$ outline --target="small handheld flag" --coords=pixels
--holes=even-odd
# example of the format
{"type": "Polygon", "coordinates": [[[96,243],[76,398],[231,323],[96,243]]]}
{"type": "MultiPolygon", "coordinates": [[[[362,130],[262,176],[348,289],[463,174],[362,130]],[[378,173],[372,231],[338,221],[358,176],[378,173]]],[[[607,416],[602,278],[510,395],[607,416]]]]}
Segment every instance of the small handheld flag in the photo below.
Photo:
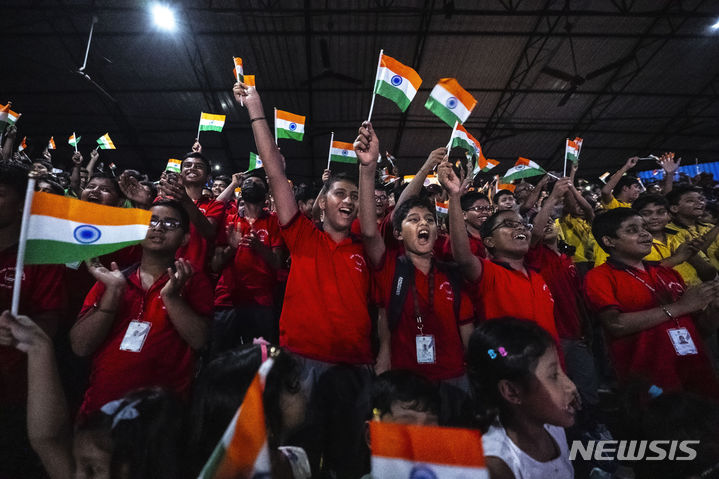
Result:
{"type": "Polygon", "coordinates": [[[166,171],[178,173],[182,172],[181,171],[181,160],[177,159],[169,159],[166,167],[166,171]]]}
{"type": "Polygon", "coordinates": [[[12,102],[8,102],[5,106],[0,104],[0,133],[4,132],[6,127],[14,125],[22,114],[15,112],[10,109],[12,102]]]}
{"type": "Polygon", "coordinates": [[[546,174],[546,171],[536,163],[526,158],[520,157],[519,158],[514,166],[507,171],[502,179],[503,182],[508,183],[514,180],[524,178],[546,174]]]}
{"type": "Polygon", "coordinates": [[[380,58],[379,65],[376,76],[373,94],[378,94],[396,103],[400,109],[404,113],[415,96],[422,82],[421,79],[415,70],[401,63],[393,58],[381,53],[380,58]]]}
{"type": "Polygon", "coordinates": [[[51,136],[51,137],[49,140],[47,148],[48,150],[52,150],[56,149],[56,146],[54,141],[54,137],[51,136]]]}
{"type": "Polygon", "coordinates": [[[306,117],[281,110],[275,109],[275,121],[274,123],[276,140],[280,138],[285,138],[298,141],[302,141],[304,133],[306,117]]]}
{"type": "Polygon", "coordinates": [[[199,133],[202,131],[216,131],[221,132],[224,126],[226,117],[225,115],[220,115],[212,114],[201,112],[201,116],[198,128],[197,138],[199,138],[199,133]]]}
{"type": "Polygon", "coordinates": [[[436,211],[438,215],[448,215],[449,201],[449,200],[443,202],[438,200],[435,200],[436,211]]]}
{"type": "Polygon", "coordinates": [[[107,133],[101,137],[97,140],[99,150],[100,149],[116,149],[116,148],[113,142],[109,136],[109,133],[107,133]]]}
{"type": "Polygon", "coordinates": [[[77,146],[81,138],[82,137],[77,137],[75,133],[74,133],[69,137],[68,142],[69,144],[74,147],[76,152],[77,152],[77,146]]]}
{"type": "Polygon", "coordinates": [[[564,176],[566,176],[566,170],[567,162],[570,161],[576,165],[578,163],[581,147],[583,140],[576,136],[574,140],[566,139],[565,150],[564,172],[564,176]]]}
{"type": "Polygon", "coordinates": [[[239,57],[233,57],[234,66],[233,70],[233,74],[234,74],[237,81],[238,82],[242,82],[244,76],[242,59],[239,57]]]}
{"type": "Polygon", "coordinates": [[[330,151],[330,161],[341,163],[357,164],[358,159],[352,143],[336,141],[332,141],[330,151]]]}
{"type": "Polygon", "coordinates": [[[261,159],[259,155],[253,152],[250,152],[249,159],[249,166],[247,171],[250,171],[264,167],[261,159]]]}
{"type": "Polygon", "coordinates": [[[479,141],[475,138],[460,124],[456,123],[449,144],[450,145],[449,149],[456,147],[461,148],[472,155],[474,157],[479,157],[481,154],[481,149],[479,141]]]}
{"type": "Polygon", "coordinates": [[[432,90],[430,96],[425,105],[425,107],[441,119],[451,127],[458,121],[461,125],[467,120],[477,103],[476,99],[469,93],[453,78],[442,78],[432,90]]]}
{"type": "Polygon", "coordinates": [[[19,146],[18,147],[18,152],[20,152],[27,148],[26,137],[23,137],[23,138],[19,146]]]}

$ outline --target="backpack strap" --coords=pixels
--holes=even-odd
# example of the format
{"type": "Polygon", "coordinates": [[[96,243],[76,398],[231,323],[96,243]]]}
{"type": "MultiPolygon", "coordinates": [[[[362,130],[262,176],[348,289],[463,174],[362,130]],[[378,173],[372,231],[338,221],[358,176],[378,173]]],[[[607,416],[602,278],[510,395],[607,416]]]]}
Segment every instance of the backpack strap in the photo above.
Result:
{"type": "Polygon", "coordinates": [[[392,286],[391,294],[387,314],[388,326],[390,331],[394,331],[399,323],[402,313],[407,295],[414,280],[414,266],[406,256],[402,255],[397,258],[392,286]]]}
{"type": "Polygon", "coordinates": [[[460,319],[461,296],[463,279],[461,273],[457,264],[452,262],[435,261],[435,264],[438,270],[444,273],[447,277],[452,290],[454,299],[453,304],[454,314],[457,321],[460,319]]]}

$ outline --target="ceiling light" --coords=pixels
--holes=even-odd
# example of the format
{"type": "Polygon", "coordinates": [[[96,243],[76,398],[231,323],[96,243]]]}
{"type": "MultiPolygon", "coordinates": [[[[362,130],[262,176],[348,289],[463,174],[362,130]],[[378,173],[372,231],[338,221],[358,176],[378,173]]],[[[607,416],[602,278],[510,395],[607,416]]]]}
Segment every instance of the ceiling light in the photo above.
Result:
{"type": "Polygon", "coordinates": [[[214,170],[220,170],[221,168],[222,167],[218,164],[216,164],[214,168],[216,169],[214,170]]]}
{"type": "Polygon", "coordinates": [[[715,30],[719,30],[719,19],[715,24],[710,27],[711,29],[715,30]]]}
{"type": "Polygon", "coordinates": [[[154,4],[152,7],[152,13],[155,25],[159,28],[165,30],[170,31],[174,31],[176,28],[176,23],[174,13],[168,6],[159,4],[154,4]]]}

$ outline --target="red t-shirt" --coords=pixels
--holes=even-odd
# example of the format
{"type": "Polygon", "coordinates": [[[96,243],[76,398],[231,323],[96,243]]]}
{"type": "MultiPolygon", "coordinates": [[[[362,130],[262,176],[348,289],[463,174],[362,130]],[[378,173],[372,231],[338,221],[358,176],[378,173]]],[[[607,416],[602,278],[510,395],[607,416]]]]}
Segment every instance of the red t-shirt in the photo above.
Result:
{"type": "MultiPolygon", "coordinates": [[[[179,248],[176,254],[176,258],[183,258],[190,262],[194,271],[203,271],[207,272],[207,267],[209,256],[212,252],[211,247],[214,243],[214,238],[206,238],[202,236],[196,228],[194,224],[190,223],[190,238],[187,244],[179,248]]],[[[214,221],[215,227],[215,235],[222,226],[225,212],[225,204],[208,197],[202,197],[194,201],[195,204],[205,217],[214,221]]]]}
{"type": "Polygon", "coordinates": [[[353,235],[336,244],[330,236],[316,228],[312,221],[299,213],[287,224],[281,227],[282,234],[292,259],[280,322],[280,345],[296,353],[309,358],[333,363],[368,364],[373,362],[370,341],[371,323],[368,311],[368,302],[370,291],[370,273],[365,259],[362,241],[353,235]]]}
{"type": "MultiPolygon", "coordinates": [[[[448,235],[437,240],[441,245],[439,251],[439,257],[445,261],[454,261],[451,246],[450,236],[448,235]]],[[[487,255],[486,249],[481,239],[480,239],[468,234],[471,252],[475,256],[486,259],[487,255]]]]}
{"type": "MultiPolygon", "coordinates": [[[[237,250],[233,261],[225,267],[219,279],[215,292],[215,307],[236,307],[246,305],[272,306],[277,279],[277,273],[261,256],[249,247],[240,246],[237,250]]],[[[227,216],[225,223],[225,227],[232,225],[244,235],[254,232],[263,244],[271,248],[279,248],[283,246],[277,215],[264,211],[252,224],[245,218],[243,213],[227,216]]]]}
{"type": "Polygon", "coordinates": [[[506,265],[496,263],[486,259],[481,258],[483,269],[481,277],[473,283],[473,298],[477,315],[480,320],[488,320],[506,317],[513,317],[533,321],[546,330],[558,341],[558,336],[554,318],[554,300],[550,291],[541,275],[536,271],[528,267],[528,277],[522,271],[517,271],[506,265]]]}
{"type": "Polygon", "coordinates": [[[554,312],[557,331],[560,338],[565,339],[580,339],[583,335],[582,331],[580,302],[583,301],[581,294],[581,279],[577,276],[576,268],[571,258],[564,254],[558,254],[545,245],[540,243],[530,249],[525,257],[525,261],[528,267],[538,270],[548,286],[554,300],[554,312]]]}
{"type": "MultiPolygon", "coordinates": [[[[399,249],[402,244],[394,235],[394,231],[393,227],[392,218],[394,208],[390,208],[387,214],[379,221],[378,228],[380,235],[383,239],[388,250],[393,249],[399,249]]],[[[351,233],[361,238],[361,226],[358,218],[356,218],[351,225],[351,233]]]]}
{"type": "MultiPolygon", "coordinates": [[[[169,279],[166,274],[156,281],[147,291],[143,290],[139,274],[139,267],[128,272],[127,285],[118,309],[114,323],[105,341],[93,355],[89,385],[79,414],[86,415],[98,409],[107,402],[121,397],[128,392],[138,388],[153,386],[163,386],[184,396],[189,390],[194,374],[194,351],[181,337],[171,322],[159,293],[169,279]],[[138,320],[151,323],[150,329],[140,352],[135,352],[118,349],[132,320],[138,320]]],[[[199,271],[194,273],[183,288],[183,296],[192,310],[209,320],[212,310],[212,290],[210,282],[204,273],[199,271]]],[[[81,311],[80,318],[99,302],[106,288],[98,281],[88,295],[81,311]]]]}
{"type": "MultiPolygon", "coordinates": [[[[63,278],[63,265],[24,265],[19,307],[19,313],[31,317],[40,313],[57,312],[58,318],[62,317],[66,304],[66,290],[63,278]]],[[[25,402],[27,390],[27,371],[26,354],[12,347],[0,346],[0,405],[21,404],[25,402]]],[[[15,271],[17,256],[17,245],[0,251],[0,311],[11,309],[13,287],[15,280],[15,271]]]]}
{"type": "MultiPolygon", "coordinates": [[[[687,328],[699,354],[678,356],[670,339],[668,330],[677,328],[677,323],[670,319],[643,331],[623,337],[615,337],[607,333],[610,352],[619,381],[624,381],[634,376],[640,376],[667,391],[687,390],[717,397],[719,390],[719,384],[691,315],[676,317],[680,327],[687,328]]],[[[659,298],[663,298],[665,304],[677,301],[686,289],[681,275],[672,269],[645,262],[646,272],[632,268],[631,272],[656,290],[655,295],[647,287],[628,272],[629,267],[609,258],[608,262],[588,271],[585,280],[585,292],[589,306],[598,313],[612,308],[624,313],[643,311],[660,306],[659,298]]]]}
{"type": "MultiPolygon", "coordinates": [[[[419,333],[417,325],[412,288],[408,293],[399,321],[391,334],[391,363],[393,369],[409,369],[425,376],[434,381],[446,380],[460,376],[464,373],[464,349],[458,329],[459,325],[470,323],[474,320],[472,305],[468,295],[462,291],[460,299],[459,320],[455,317],[454,302],[454,292],[446,274],[433,267],[433,306],[430,308],[429,293],[429,275],[425,275],[420,270],[415,269],[414,281],[418,304],[423,321],[423,334],[434,335],[436,359],[435,364],[419,364],[417,360],[416,345],[416,337],[419,333]]],[[[380,306],[388,308],[392,294],[394,276],[399,252],[386,252],[381,268],[374,271],[379,302],[380,306]]]]}

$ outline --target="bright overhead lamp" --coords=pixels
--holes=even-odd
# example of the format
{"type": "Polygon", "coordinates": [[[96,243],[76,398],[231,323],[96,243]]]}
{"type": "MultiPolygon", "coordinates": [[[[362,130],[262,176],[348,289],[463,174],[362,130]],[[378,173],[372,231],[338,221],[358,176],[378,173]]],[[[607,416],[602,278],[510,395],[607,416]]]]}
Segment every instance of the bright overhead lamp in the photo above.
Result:
{"type": "Polygon", "coordinates": [[[163,30],[169,31],[173,31],[176,29],[176,25],[175,16],[173,10],[166,5],[158,4],[154,4],[151,9],[154,22],[157,27],[163,30]]]}
{"type": "Polygon", "coordinates": [[[709,28],[713,29],[711,30],[719,30],[719,20],[709,28]]]}

